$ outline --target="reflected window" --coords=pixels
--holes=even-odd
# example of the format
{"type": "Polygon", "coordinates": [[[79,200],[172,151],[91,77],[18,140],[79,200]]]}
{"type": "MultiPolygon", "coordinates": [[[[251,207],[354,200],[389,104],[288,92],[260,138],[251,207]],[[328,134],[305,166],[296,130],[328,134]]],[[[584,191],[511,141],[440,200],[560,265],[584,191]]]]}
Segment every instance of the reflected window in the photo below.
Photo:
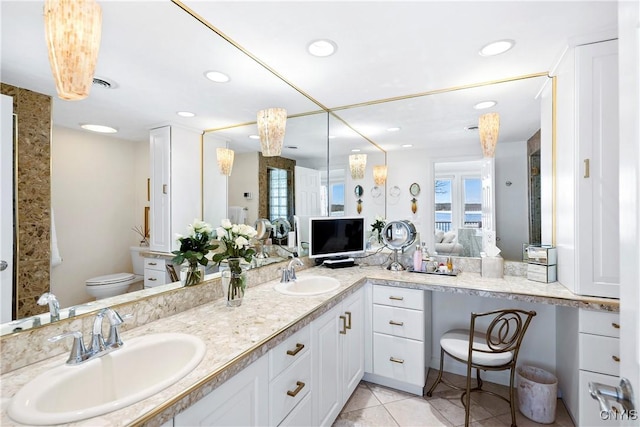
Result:
{"type": "Polygon", "coordinates": [[[445,232],[449,231],[452,227],[453,218],[452,203],[452,179],[447,178],[441,179],[440,178],[435,180],[435,225],[436,231],[439,230],[445,232]]]}
{"type": "Polygon", "coordinates": [[[269,220],[274,221],[278,218],[288,218],[289,195],[288,194],[288,171],[284,169],[268,168],[268,195],[269,193],[268,204],[269,220]]]}
{"type": "Polygon", "coordinates": [[[482,188],[481,179],[478,177],[465,177],[463,180],[463,202],[462,204],[464,208],[463,217],[463,227],[472,228],[482,228],[482,188]]]}
{"type": "Polygon", "coordinates": [[[344,183],[336,183],[330,185],[330,202],[331,200],[330,209],[330,216],[340,216],[344,215],[344,183]]]}
{"type": "Polygon", "coordinates": [[[461,228],[482,228],[482,193],[481,178],[477,176],[461,175],[455,174],[453,175],[436,177],[435,184],[435,227],[436,231],[440,230],[444,232],[461,228]]]}

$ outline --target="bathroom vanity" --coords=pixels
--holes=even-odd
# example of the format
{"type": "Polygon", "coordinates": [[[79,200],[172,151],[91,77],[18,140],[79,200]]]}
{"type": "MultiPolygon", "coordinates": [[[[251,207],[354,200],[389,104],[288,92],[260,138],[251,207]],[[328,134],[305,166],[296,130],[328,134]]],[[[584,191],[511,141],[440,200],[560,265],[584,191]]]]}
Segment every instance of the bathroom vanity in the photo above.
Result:
{"type": "MultiPolygon", "coordinates": [[[[331,424],[357,384],[366,375],[371,380],[392,386],[410,382],[395,366],[405,366],[396,362],[390,370],[379,364],[388,356],[401,360],[402,355],[384,353],[398,340],[410,340],[419,350],[413,369],[426,372],[431,354],[430,297],[447,294],[453,298],[483,297],[508,305],[526,303],[563,307],[569,310],[591,310],[616,313],[619,308],[618,300],[577,296],[558,283],[537,283],[513,275],[501,279],[484,279],[478,273],[464,272],[454,277],[388,271],[378,266],[333,270],[321,266],[300,270],[299,277],[311,274],[336,278],[341,283],[338,289],[327,294],[312,296],[290,296],[275,292],[275,267],[271,271],[271,277],[262,277],[262,283],[249,288],[241,308],[228,309],[221,298],[218,279],[203,283],[195,292],[209,293],[209,302],[175,314],[163,316],[154,310],[173,310],[172,294],[160,294],[137,303],[115,307],[122,315],[133,314],[130,328],[122,333],[123,342],[138,336],[164,332],[183,332],[198,336],[207,344],[207,350],[201,363],[181,380],[151,397],[120,410],[81,422],[87,425],[158,425],[174,419],[177,426],[211,416],[212,406],[200,404],[233,390],[244,394],[242,409],[224,416],[253,417],[242,421],[259,424],[283,421],[285,425],[310,421],[314,425],[331,424]],[[373,320],[380,310],[391,309],[406,319],[417,316],[422,325],[413,325],[407,333],[385,329],[373,320]],[[411,307],[395,307],[386,303],[390,296],[406,298],[411,307]],[[282,357],[288,351],[295,352],[299,343],[305,347],[294,356],[282,357]],[[198,410],[199,405],[209,408],[204,414],[198,410]],[[420,363],[420,352],[426,360],[420,363]]],[[[63,363],[67,355],[63,345],[43,343],[44,338],[68,330],[88,330],[93,318],[86,316],[33,331],[19,338],[3,337],[2,357],[4,373],[1,378],[1,397],[5,403],[25,384],[37,375],[63,363]],[[44,360],[20,362],[23,356],[41,348],[58,355],[44,360]]],[[[1,425],[17,425],[8,416],[4,405],[0,421],[1,425]]],[[[468,313],[460,313],[460,322],[468,323],[468,313]]],[[[195,297],[206,301],[204,294],[195,297]]]]}

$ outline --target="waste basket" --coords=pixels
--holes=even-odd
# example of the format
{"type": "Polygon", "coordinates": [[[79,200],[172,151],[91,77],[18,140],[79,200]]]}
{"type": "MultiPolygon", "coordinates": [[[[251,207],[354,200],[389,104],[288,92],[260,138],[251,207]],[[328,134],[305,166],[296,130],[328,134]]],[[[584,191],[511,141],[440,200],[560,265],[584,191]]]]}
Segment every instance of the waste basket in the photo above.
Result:
{"type": "Polygon", "coordinates": [[[542,369],[531,366],[524,365],[517,368],[517,374],[516,379],[519,408],[521,413],[528,418],[538,423],[549,424],[555,421],[557,397],[557,378],[552,374],[542,369]]]}

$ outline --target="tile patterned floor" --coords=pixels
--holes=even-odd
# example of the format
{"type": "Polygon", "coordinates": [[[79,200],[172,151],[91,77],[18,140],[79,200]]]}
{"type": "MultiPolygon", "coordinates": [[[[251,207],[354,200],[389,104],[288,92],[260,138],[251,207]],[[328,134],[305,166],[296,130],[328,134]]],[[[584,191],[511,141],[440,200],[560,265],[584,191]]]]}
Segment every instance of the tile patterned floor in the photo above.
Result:
{"type": "MultiPolygon", "coordinates": [[[[393,426],[407,427],[412,426],[464,426],[465,413],[459,398],[460,393],[441,384],[436,389],[431,398],[417,396],[363,381],[359,385],[334,423],[334,427],[363,426],[369,427],[378,426],[388,427],[393,426]]],[[[486,427],[509,426],[511,421],[509,405],[505,401],[485,393],[472,393],[471,427],[486,427]]],[[[573,427],[574,425],[561,400],[558,400],[555,423],[544,426],[573,427]]],[[[525,417],[517,411],[517,426],[522,427],[543,426],[525,417]]],[[[483,388],[506,396],[508,392],[507,387],[491,383],[485,382],[483,388]]],[[[464,384],[464,377],[445,373],[445,377],[457,385],[464,384]]],[[[434,382],[436,371],[430,370],[427,382],[429,386],[434,382]]]]}

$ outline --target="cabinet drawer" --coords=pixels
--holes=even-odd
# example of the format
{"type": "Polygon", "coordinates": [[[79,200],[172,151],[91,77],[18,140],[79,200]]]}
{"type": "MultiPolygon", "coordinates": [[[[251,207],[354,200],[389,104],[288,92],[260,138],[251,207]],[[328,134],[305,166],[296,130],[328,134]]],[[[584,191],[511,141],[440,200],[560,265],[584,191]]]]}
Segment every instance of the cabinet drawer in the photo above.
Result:
{"type": "Polygon", "coordinates": [[[424,310],[424,294],[422,290],[375,285],[373,288],[373,303],[378,304],[396,307],[408,308],[418,310],[424,310]]]}
{"type": "Polygon", "coordinates": [[[373,331],[394,336],[422,341],[424,341],[424,313],[420,311],[373,304],[373,331]]]}
{"type": "Polygon", "coordinates": [[[595,335],[579,333],[579,369],[584,370],[611,375],[619,375],[620,364],[618,360],[620,355],[619,344],[620,339],[595,335]]]}
{"type": "Polygon", "coordinates": [[[311,354],[307,353],[293,364],[269,384],[269,395],[270,421],[269,425],[278,425],[291,411],[311,390],[311,354]]]}
{"type": "Polygon", "coordinates": [[[374,374],[423,387],[426,379],[425,374],[424,345],[423,341],[418,341],[375,333],[373,335],[373,368],[374,374]]]}
{"type": "Polygon", "coordinates": [[[145,258],[144,261],[144,268],[147,269],[165,271],[166,265],[166,260],[161,258],[145,258]]]}
{"type": "Polygon", "coordinates": [[[293,427],[304,426],[313,426],[312,417],[312,394],[308,393],[302,400],[280,424],[281,427],[289,426],[293,427]]]}
{"type": "MultiPolygon", "coordinates": [[[[606,375],[583,371],[579,372],[579,389],[578,393],[579,397],[579,418],[576,424],[580,426],[607,427],[614,427],[620,425],[620,422],[612,419],[604,420],[600,417],[601,411],[598,401],[591,397],[588,386],[589,382],[596,382],[615,387],[619,386],[619,377],[606,375]]],[[[622,415],[622,406],[614,402],[612,406],[618,409],[618,413],[622,415]]]]}
{"type": "Polygon", "coordinates": [[[269,358],[270,380],[277,376],[294,362],[303,357],[310,350],[310,326],[308,325],[295,333],[269,352],[269,358]]]}
{"type": "Polygon", "coordinates": [[[613,312],[595,311],[580,309],[579,312],[579,332],[585,332],[591,334],[602,335],[612,337],[620,337],[620,326],[619,313],[613,312]]]}
{"type": "Polygon", "coordinates": [[[153,270],[146,268],[144,272],[144,279],[146,287],[152,287],[166,284],[166,272],[163,270],[153,270]]]}

